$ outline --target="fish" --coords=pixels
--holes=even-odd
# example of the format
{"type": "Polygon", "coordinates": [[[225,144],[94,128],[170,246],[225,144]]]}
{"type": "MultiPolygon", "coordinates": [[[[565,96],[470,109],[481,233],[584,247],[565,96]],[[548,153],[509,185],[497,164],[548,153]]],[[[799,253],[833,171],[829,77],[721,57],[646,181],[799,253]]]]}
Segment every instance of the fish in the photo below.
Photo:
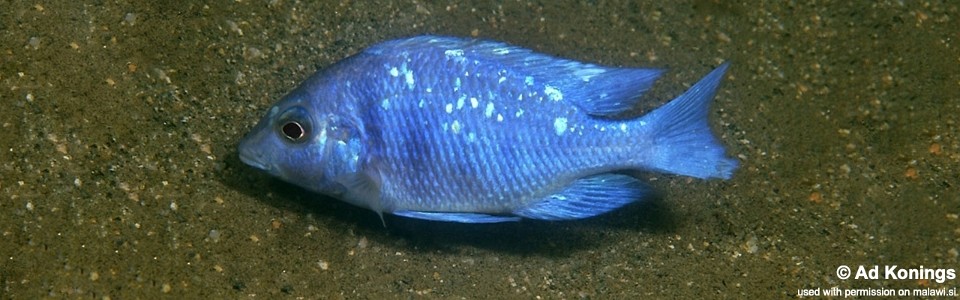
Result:
{"type": "Polygon", "coordinates": [[[435,221],[470,223],[494,223],[530,219],[552,221],[581,219],[596,216],[640,200],[651,193],[651,189],[628,171],[656,172],[705,179],[730,179],[740,162],[728,156],[708,125],[709,106],[730,63],[723,63],[676,98],[642,116],[628,116],[664,71],[660,69],[612,67],[560,58],[497,41],[460,37],[424,35],[386,41],[372,46],[316,72],[272,106],[238,145],[240,161],[291,184],[377,212],[382,222],[384,214],[435,221]]]}

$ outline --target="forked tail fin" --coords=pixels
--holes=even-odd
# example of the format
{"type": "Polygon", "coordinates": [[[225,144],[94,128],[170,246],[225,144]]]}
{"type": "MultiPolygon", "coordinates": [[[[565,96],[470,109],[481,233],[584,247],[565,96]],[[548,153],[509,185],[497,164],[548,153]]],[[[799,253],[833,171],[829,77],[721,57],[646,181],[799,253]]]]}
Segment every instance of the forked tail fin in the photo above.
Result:
{"type": "Polygon", "coordinates": [[[651,136],[653,148],[649,153],[653,155],[645,161],[645,167],[657,171],[700,178],[716,178],[729,179],[738,166],[738,160],[725,156],[725,150],[711,131],[708,124],[708,114],[711,101],[729,64],[725,63],[707,75],[688,90],[674,100],[642,117],[639,121],[653,127],[655,131],[651,136]]]}

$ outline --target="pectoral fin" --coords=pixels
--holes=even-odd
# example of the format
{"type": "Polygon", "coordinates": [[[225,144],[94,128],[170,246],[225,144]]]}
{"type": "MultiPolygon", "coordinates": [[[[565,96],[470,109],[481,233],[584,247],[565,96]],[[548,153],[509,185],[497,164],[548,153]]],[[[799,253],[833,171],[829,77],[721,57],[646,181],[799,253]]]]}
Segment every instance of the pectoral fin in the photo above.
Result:
{"type": "Polygon", "coordinates": [[[387,227],[383,218],[384,206],[387,201],[383,200],[382,187],[383,183],[381,173],[375,160],[367,161],[362,172],[354,173],[339,177],[336,181],[345,187],[347,192],[344,196],[344,200],[355,205],[369,208],[378,214],[385,227],[387,227]]]}

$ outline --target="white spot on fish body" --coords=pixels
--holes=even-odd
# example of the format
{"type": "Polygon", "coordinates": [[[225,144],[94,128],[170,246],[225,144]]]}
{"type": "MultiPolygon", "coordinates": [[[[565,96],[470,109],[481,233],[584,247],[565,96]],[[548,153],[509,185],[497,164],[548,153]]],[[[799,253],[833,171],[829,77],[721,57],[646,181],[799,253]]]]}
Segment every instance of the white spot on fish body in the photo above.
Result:
{"type": "Polygon", "coordinates": [[[398,77],[399,75],[399,70],[395,67],[393,67],[389,70],[389,74],[394,77],[398,77]]]}
{"type": "Polygon", "coordinates": [[[476,141],[476,137],[475,133],[471,132],[467,134],[467,141],[468,143],[472,143],[476,141]]]}
{"type": "Polygon", "coordinates": [[[461,125],[459,121],[458,120],[454,120],[452,124],[450,125],[451,131],[455,134],[459,134],[461,131],[461,125]]]}
{"type": "Polygon", "coordinates": [[[455,79],[454,86],[454,92],[460,91],[459,90],[461,86],[461,80],[459,77],[455,79]]]}
{"type": "Polygon", "coordinates": [[[622,132],[627,132],[627,125],[624,123],[620,123],[620,126],[619,127],[622,132]]]}
{"type": "Polygon", "coordinates": [[[389,98],[384,98],[381,103],[381,107],[385,110],[389,110],[390,106],[390,102],[389,98]]]}
{"type": "Polygon", "coordinates": [[[502,122],[503,121],[503,117],[501,113],[500,115],[498,112],[497,116],[497,120],[498,122],[502,122]]]}
{"type": "Polygon", "coordinates": [[[562,135],[567,129],[567,119],[562,117],[559,117],[555,119],[554,123],[554,127],[555,131],[558,136],[562,135]]]}
{"type": "Polygon", "coordinates": [[[642,120],[639,121],[640,126],[645,126],[646,124],[646,122],[642,120]]]}
{"type": "Polygon", "coordinates": [[[479,103],[479,102],[476,97],[471,97],[470,99],[471,103],[471,107],[473,108],[477,108],[479,103]]]}
{"type": "Polygon", "coordinates": [[[432,88],[429,88],[429,87],[424,90],[428,93],[432,93],[432,88]]]}
{"type": "Polygon", "coordinates": [[[488,102],[486,106],[485,111],[484,113],[487,118],[489,118],[491,117],[494,110],[494,105],[492,102],[488,102]]]}
{"type": "Polygon", "coordinates": [[[465,95],[461,95],[459,99],[457,100],[457,104],[456,106],[458,110],[462,109],[465,103],[466,96],[465,95]]]}
{"type": "Polygon", "coordinates": [[[462,57],[464,53],[463,50],[459,49],[451,49],[453,50],[448,50],[444,51],[444,54],[449,57],[462,57]]]}
{"type": "Polygon", "coordinates": [[[544,88],[544,92],[551,100],[555,101],[559,101],[563,99],[563,95],[561,91],[553,86],[548,85],[544,88]]]}
{"type": "Polygon", "coordinates": [[[418,102],[418,107],[421,108],[423,108],[425,104],[425,99],[420,99],[419,104],[418,102]]]}
{"type": "Polygon", "coordinates": [[[510,49],[508,48],[498,48],[493,50],[493,53],[499,55],[505,55],[510,53],[510,49]]]}
{"type": "Polygon", "coordinates": [[[504,77],[500,77],[498,81],[498,84],[502,84],[505,80],[506,82],[506,78],[504,77]]]}
{"type": "Polygon", "coordinates": [[[519,117],[523,115],[524,112],[523,109],[518,109],[518,110],[515,115],[515,117],[519,118],[519,117]]]}
{"type": "Polygon", "coordinates": [[[405,80],[408,87],[408,89],[412,90],[414,87],[415,82],[414,79],[413,71],[412,70],[405,72],[405,80]]]}
{"type": "Polygon", "coordinates": [[[534,78],[530,76],[526,76],[524,80],[524,83],[528,86],[532,86],[534,83],[534,78]]]}
{"type": "Polygon", "coordinates": [[[453,109],[453,105],[450,103],[449,103],[445,106],[445,110],[448,114],[451,113],[452,113],[453,109]]]}

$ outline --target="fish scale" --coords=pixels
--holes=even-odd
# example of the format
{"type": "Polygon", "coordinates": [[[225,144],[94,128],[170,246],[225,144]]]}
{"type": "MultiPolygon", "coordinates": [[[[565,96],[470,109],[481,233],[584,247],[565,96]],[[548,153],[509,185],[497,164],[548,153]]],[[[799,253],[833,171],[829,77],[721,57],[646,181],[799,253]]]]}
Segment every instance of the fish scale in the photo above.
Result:
{"type": "Polygon", "coordinates": [[[705,178],[729,178],[739,162],[725,156],[723,148],[710,131],[706,121],[710,101],[727,67],[723,64],[676,99],[646,115],[631,119],[613,118],[633,108],[642,93],[651,87],[661,71],[652,69],[612,68],[556,58],[499,42],[434,36],[421,36],[380,43],[315,74],[273,106],[239,146],[241,160],[282,179],[375,211],[428,220],[474,223],[513,221],[523,218],[550,220],[578,219],[598,215],[643,198],[648,189],[637,179],[614,171],[636,169],[705,178]]]}

